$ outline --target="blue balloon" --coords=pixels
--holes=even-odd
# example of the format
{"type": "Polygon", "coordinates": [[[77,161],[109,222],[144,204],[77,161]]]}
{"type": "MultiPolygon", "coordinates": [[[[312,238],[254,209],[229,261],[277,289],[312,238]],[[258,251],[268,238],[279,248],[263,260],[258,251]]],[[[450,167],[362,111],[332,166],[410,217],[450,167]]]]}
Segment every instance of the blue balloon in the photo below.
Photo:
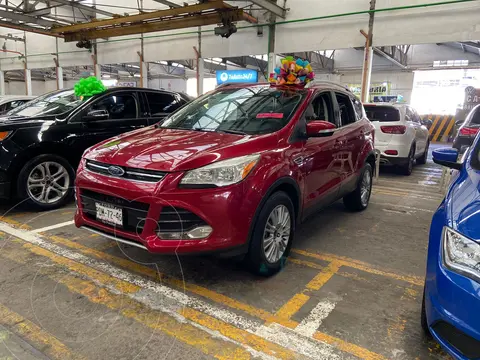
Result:
{"type": "Polygon", "coordinates": [[[274,70],[274,71],[276,74],[280,74],[281,70],[279,67],[276,67],[274,70]]]}

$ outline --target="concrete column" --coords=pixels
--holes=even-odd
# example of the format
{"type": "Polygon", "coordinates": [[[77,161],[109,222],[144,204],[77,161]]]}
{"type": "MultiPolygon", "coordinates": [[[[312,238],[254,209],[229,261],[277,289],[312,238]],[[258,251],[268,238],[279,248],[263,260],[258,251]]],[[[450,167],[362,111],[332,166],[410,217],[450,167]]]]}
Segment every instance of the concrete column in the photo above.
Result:
{"type": "Polygon", "coordinates": [[[147,63],[142,61],[141,63],[140,61],[140,74],[141,74],[139,87],[148,88],[148,70],[147,63]]]}
{"type": "Polygon", "coordinates": [[[101,68],[100,64],[94,64],[94,76],[99,80],[101,80],[101,68]]]}
{"type": "Polygon", "coordinates": [[[204,59],[200,58],[198,60],[198,67],[197,88],[198,96],[203,95],[204,91],[204,68],[205,70],[204,63],[204,59]]]}
{"type": "Polygon", "coordinates": [[[5,82],[4,71],[0,71],[0,94],[1,96],[5,95],[6,91],[5,86],[5,82]]]}
{"type": "Polygon", "coordinates": [[[30,95],[29,96],[33,95],[32,90],[31,74],[31,70],[29,69],[25,69],[25,81],[26,95],[30,95]]]}
{"type": "Polygon", "coordinates": [[[59,90],[64,88],[63,72],[63,68],[59,67],[56,67],[56,71],[57,85],[57,89],[59,90]]]}

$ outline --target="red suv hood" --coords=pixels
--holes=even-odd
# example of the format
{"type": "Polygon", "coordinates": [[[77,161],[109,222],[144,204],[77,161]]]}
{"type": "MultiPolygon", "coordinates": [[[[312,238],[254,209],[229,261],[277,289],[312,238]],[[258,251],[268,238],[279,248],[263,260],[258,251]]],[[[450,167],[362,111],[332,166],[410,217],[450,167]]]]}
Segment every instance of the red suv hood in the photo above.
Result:
{"type": "Polygon", "coordinates": [[[87,159],[109,164],[137,168],[170,172],[187,170],[204,166],[215,161],[253,153],[260,151],[268,144],[273,142],[272,136],[243,136],[214,132],[190,131],[151,127],[122,135],[101,143],[90,149],[85,156],[87,159]]]}

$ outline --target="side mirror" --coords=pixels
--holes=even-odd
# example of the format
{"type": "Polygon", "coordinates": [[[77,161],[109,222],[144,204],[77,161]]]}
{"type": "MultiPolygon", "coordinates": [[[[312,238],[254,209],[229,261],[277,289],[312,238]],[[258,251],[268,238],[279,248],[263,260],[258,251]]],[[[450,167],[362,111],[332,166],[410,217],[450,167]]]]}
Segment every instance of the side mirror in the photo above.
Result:
{"type": "Polygon", "coordinates": [[[89,111],[83,118],[83,120],[91,121],[94,120],[105,120],[109,119],[109,113],[105,110],[91,110],[93,111],[89,111]]]}
{"type": "Polygon", "coordinates": [[[459,170],[462,168],[462,164],[456,161],[459,153],[457,149],[453,148],[441,148],[433,151],[432,153],[433,157],[433,161],[438,164],[454,169],[459,170]]]}
{"type": "Polygon", "coordinates": [[[307,136],[310,137],[324,137],[333,135],[336,129],[335,125],[327,121],[321,120],[316,120],[307,123],[306,128],[307,136]]]}

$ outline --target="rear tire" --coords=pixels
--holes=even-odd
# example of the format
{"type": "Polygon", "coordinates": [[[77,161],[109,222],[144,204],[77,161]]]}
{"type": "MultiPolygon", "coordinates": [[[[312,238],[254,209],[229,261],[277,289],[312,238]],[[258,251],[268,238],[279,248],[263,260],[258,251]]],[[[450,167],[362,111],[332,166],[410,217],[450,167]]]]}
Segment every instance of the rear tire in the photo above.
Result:
{"type": "Polygon", "coordinates": [[[416,160],[416,163],[422,165],[427,163],[429,147],[430,143],[428,140],[425,149],[425,150],[422,156],[416,160]]]}
{"type": "Polygon", "coordinates": [[[400,167],[400,172],[404,175],[408,176],[412,174],[415,160],[415,143],[411,148],[409,154],[408,159],[406,164],[400,167]]]}
{"type": "Polygon", "coordinates": [[[289,196],[284,191],[279,191],[270,196],[262,207],[254,227],[250,244],[250,248],[245,260],[251,271],[259,275],[266,276],[272,276],[281,270],[284,266],[291,247],[295,230],[295,213],[293,204],[289,196]]]}
{"type": "Polygon", "coordinates": [[[26,163],[21,170],[18,176],[17,183],[17,194],[20,199],[27,208],[43,211],[55,209],[64,205],[73,197],[73,182],[75,174],[73,169],[67,160],[59,156],[52,154],[44,154],[36,157],[26,163]]]}
{"type": "Polygon", "coordinates": [[[372,185],[373,171],[372,166],[368,163],[366,163],[363,169],[356,188],[354,191],[344,197],[343,201],[346,208],[352,211],[361,211],[365,210],[368,206],[369,201],[371,194],[372,185]]]}

